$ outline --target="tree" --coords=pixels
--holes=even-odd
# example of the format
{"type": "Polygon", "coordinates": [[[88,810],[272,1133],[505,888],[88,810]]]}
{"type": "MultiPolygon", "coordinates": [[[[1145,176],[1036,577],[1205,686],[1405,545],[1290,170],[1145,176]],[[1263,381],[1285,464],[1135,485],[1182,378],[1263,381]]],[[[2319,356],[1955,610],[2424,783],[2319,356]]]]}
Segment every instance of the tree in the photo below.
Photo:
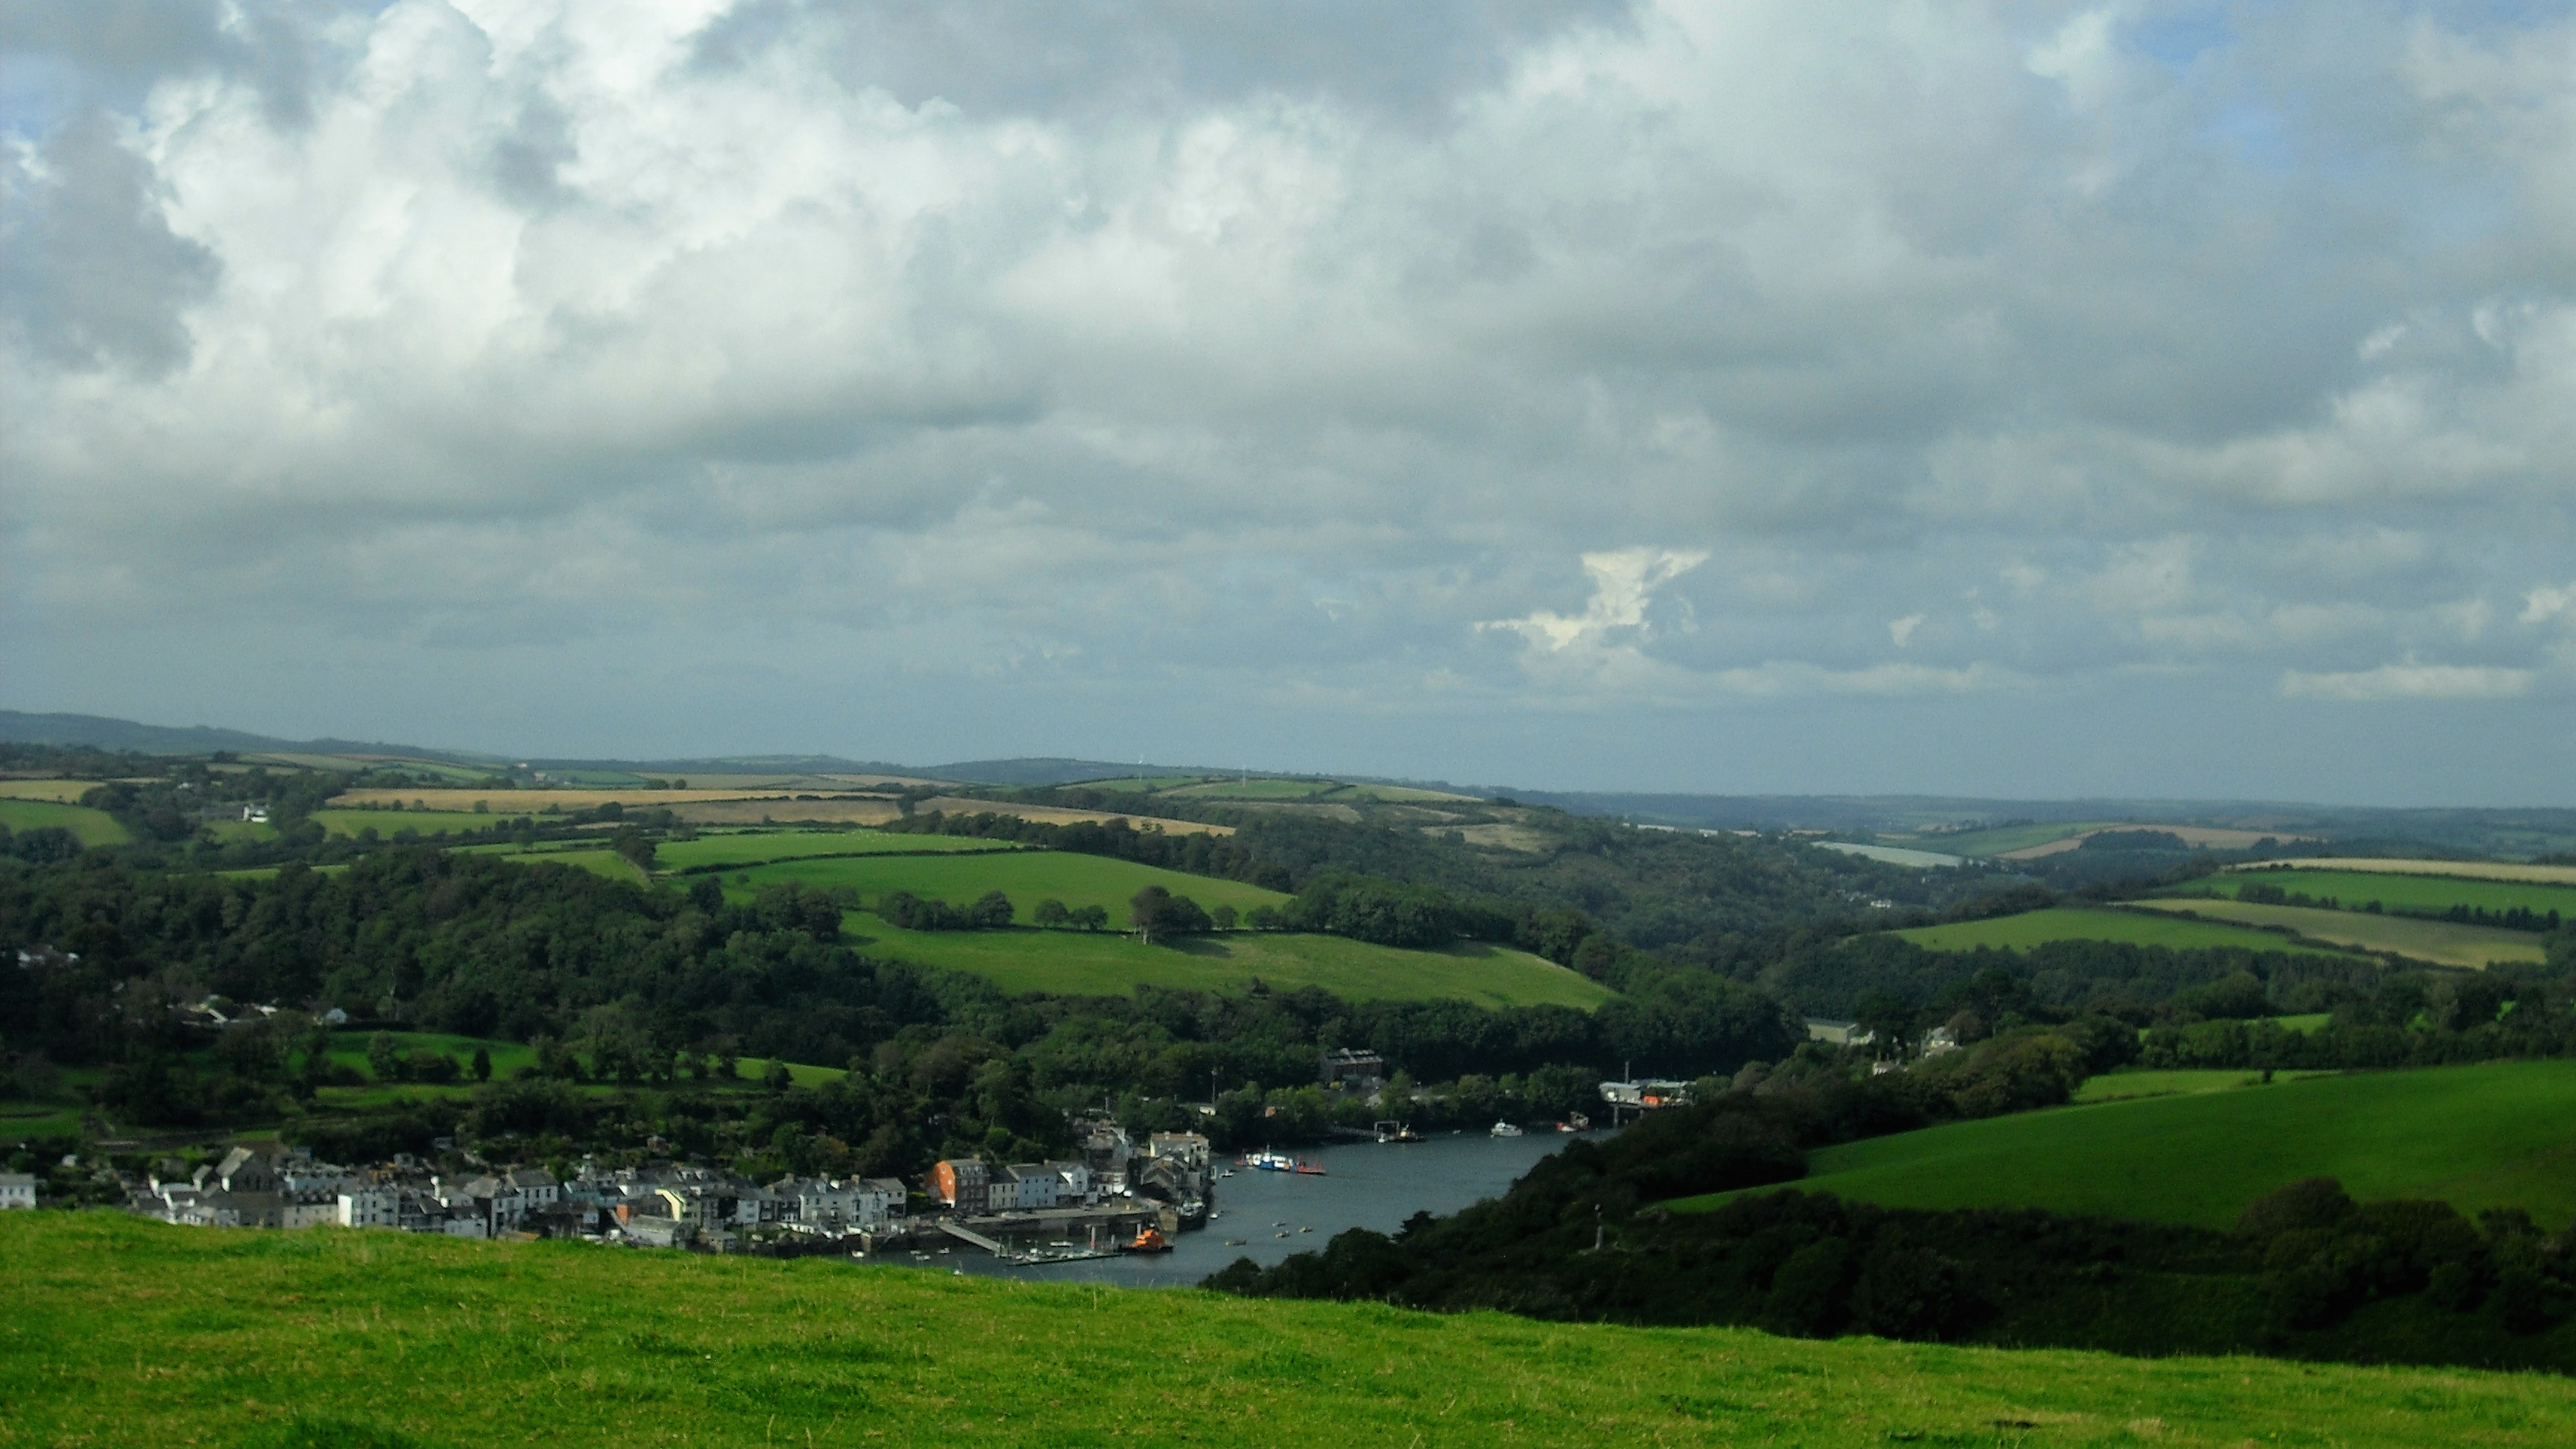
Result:
{"type": "Polygon", "coordinates": [[[1207,912],[1188,897],[1175,895],[1159,885],[1150,885],[1139,891],[1130,901],[1132,920],[1142,940],[1149,944],[1160,936],[1205,932],[1211,924],[1207,912]]]}
{"type": "Polygon", "coordinates": [[[637,866],[639,870],[649,873],[654,869],[656,847],[654,842],[639,830],[630,826],[619,829],[612,846],[617,854],[637,866]]]}
{"type": "Polygon", "coordinates": [[[1061,928],[1067,924],[1072,914],[1061,900],[1049,898],[1039,901],[1033,912],[1033,923],[1042,928],[1061,928]]]}
{"type": "Polygon", "coordinates": [[[1104,930],[1108,922],[1108,913],[1105,907],[1095,903],[1083,906],[1069,913],[1071,922],[1080,929],[1090,931],[1104,930]]]}
{"type": "Polygon", "coordinates": [[[380,1082],[400,1081],[400,1059],[390,1034],[379,1030],[370,1036],[366,1049],[366,1056],[372,1075],[380,1082]]]}
{"type": "Polygon", "coordinates": [[[1231,904],[1219,904],[1209,914],[1214,927],[1220,931],[1231,931],[1235,929],[1238,919],[1238,913],[1231,904]]]}
{"type": "Polygon", "coordinates": [[[793,1077],[786,1063],[782,1061],[772,1061],[763,1076],[763,1086],[773,1094],[785,1093],[793,1084],[793,1077]]]}
{"type": "Polygon", "coordinates": [[[968,910],[968,919],[975,929],[1005,929],[1013,923],[1014,909],[1009,897],[1001,890],[993,890],[980,897],[968,910]]]}
{"type": "Polygon", "coordinates": [[[488,1081],[492,1078],[493,1065],[488,1048],[478,1045],[473,1054],[471,1061],[471,1075],[478,1081],[488,1081]]]}

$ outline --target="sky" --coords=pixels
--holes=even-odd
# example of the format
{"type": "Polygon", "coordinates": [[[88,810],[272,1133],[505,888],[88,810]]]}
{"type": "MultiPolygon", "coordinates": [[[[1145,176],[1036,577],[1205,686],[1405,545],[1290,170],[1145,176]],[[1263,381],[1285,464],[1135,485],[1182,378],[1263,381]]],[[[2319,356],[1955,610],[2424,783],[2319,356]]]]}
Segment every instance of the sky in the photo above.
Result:
{"type": "Polygon", "coordinates": [[[669,0],[15,0],[0,9],[0,706],[567,757],[814,751],[913,763],[1034,753],[1578,788],[2576,805],[2576,18],[2566,4],[1763,3],[669,0]]]}

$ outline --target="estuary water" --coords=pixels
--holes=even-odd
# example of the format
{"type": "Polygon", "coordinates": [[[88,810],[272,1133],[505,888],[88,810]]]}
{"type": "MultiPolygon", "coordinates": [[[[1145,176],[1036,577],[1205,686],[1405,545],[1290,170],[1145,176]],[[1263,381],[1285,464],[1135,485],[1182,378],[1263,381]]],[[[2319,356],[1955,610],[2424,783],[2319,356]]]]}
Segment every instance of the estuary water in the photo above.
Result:
{"type": "MultiPolygon", "coordinates": [[[[1241,1169],[1216,1183],[1215,1216],[1206,1228],[1177,1234],[1173,1252],[1029,1267],[1009,1267],[961,1243],[949,1254],[933,1254],[928,1265],[980,1275],[1043,1281],[1094,1282],[1139,1287],[1191,1286],[1242,1256],[1267,1266],[1299,1251],[1320,1250],[1335,1234],[1356,1226],[1391,1233],[1417,1211],[1443,1215],[1501,1193],[1536,1162],[1566,1146],[1577,1135],[1538,1130],[1518,1138],[1494,1138],[1481,1132],[1440,1135],[1416,1144],[1355,1143],[1298,1149],[1295,1155],[1325,1167],[1321,1177],[1241,1169]]],[[[884,1262],[911,1261],[901,1255],[889,1255],[884,1262]]]]}

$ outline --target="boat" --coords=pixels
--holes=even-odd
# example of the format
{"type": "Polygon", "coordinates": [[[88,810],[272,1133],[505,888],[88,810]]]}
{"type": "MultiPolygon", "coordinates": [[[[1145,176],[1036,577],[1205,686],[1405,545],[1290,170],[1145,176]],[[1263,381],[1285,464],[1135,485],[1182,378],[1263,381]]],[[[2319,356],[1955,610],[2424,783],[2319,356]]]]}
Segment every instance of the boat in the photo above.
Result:
{"type": "Polygon", "coordinates": [[[1243,1246],[1248,1245],[1248,1240],[1241,1238],[1231,1238],[1223,1240],[1223,1246],[1243,1246]]]}
{"type": "Polygon", "coordinates": [[[1298,1167],[1296,1160],[1288,1155],[1266,1149],[1260,1152],[1248,1154],[1239,1160],[1239,1165],[1263,1171],[1282,1172],[1294,1172],[1298,1167]]]}
{"type": "Polygon", "coordinates": [[[1303,1234],[1310,1234],[1315,1230],[1310,1226],[1305,1226],[1297,1229],[1298,1233],[1303,1234]]]}
{"type": "Polygon", "coordinates": [[[1499,1119],[1491,1129],[1490,1135],[1496,1138],[1516,1138],[1524,1135],[1524,1130],[1518,1126],[1499,1119]]]}
{"type": "Polygon", "coordinates": [[[1320,1164],[1300,1159],[1294,1162],[1292,1171],[1299,1175],[1309,1175],[1318,1176],[1327,1175],[1326,1169],[1320,1164]]]}
{"type": "Polygon", "coordinates": [[[1118,1251],[1141,1254],[1168,1252],[1172,1250],[1172,1245],[1159,1230],[1151,1226],[1141,1227],[1133,1239],[1118,1244],[1118,1251]]]}
{"type": "Polygon", "coordinates": [[[1285,1239],[1291,1236],[1288,1232],[1284,1231],[1274,1232],[1274,1239],[1285,1239]]]}
{"type": "Polygon", "coordinates": [[[1591,1124],[1586,1114],[1576,1113],[1570,1115],[1568,1119],[1555,1123],[1555,1130],[1561,1133],[1573,1133],[1588,1130],[1591,1124]]]}

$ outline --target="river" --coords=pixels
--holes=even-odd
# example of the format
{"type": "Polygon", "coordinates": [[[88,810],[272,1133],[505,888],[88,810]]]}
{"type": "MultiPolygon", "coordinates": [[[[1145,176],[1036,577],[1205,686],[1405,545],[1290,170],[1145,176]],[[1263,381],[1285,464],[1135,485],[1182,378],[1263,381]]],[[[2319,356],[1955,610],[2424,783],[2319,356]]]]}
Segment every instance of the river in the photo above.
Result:
{"type": "MultiPolygon", "coordinates": [[[[1326,1176],[1308,1176],[1240,1168],[1216,1184],[1215,1216],[1206,1228],[1177,1234],[1173,1252],[1027,1267],[1009,1267],[964,1244],[930,1258],[929,1267],[1027,1280],[1093,1282],[1139,1287],[1191,1286],[1242,1256],[1270,1265],[1296,1252],[1321,1249],[1333,1235],[1356,1226],[1391,1233],[1417,1211],[1444,1215],[1501,1193],[1534,1164],[1574,1140],[1571,1135],[1541,1130],[1516,1138],[1495,1138],[1481,1132],[1439,1135],[1417,1144],[1357,1143],[1300,1149],[1295,1155],[1325,1167],[1326,1176]],[[1226,1246],[1229,1238],[1246,1239],[1242,1245],[1226,1246]]],[[[882,1262],[911,1262],[908,1255],[890,1254],[882,1262]]]]}

